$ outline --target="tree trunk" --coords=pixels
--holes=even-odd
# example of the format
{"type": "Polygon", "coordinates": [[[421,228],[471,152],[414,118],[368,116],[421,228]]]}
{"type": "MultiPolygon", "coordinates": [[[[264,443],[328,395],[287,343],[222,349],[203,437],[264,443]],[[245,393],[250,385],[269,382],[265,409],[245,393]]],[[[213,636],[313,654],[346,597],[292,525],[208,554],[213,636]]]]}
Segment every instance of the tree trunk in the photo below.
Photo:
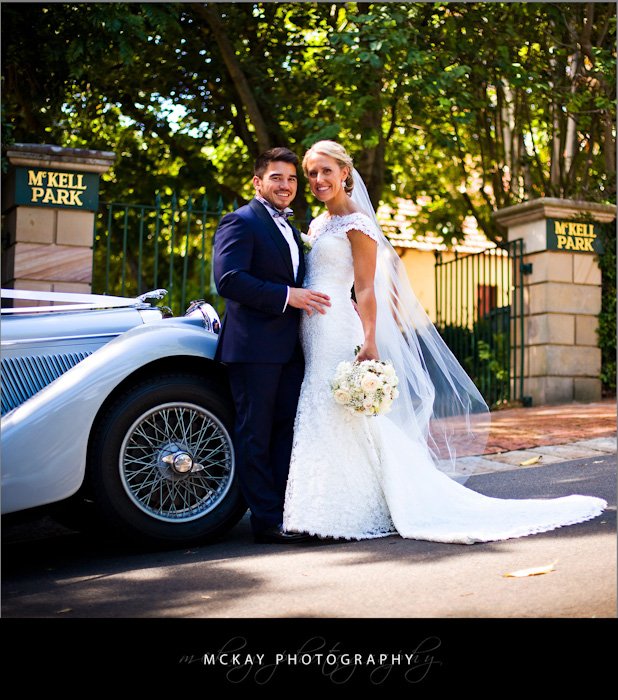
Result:
{"type": "Polygon", "coordinates": [[[375,210],[379,205],[380,199],[382,194],[384,182],[384,176],[385,140],[382,133],[381,124],[376,125],[375,120],[379,122],[380,112],[368,113],[363,121],[368,131],[373,128],[377,128],[379,132],[379,141],[377,145],[373,147],[363,149],[358,162],[357,169],[362,176],[366,186],[371,201],[375,210]],[[373,122],[372,126],[368,125],[373,122]]]}
{"type": "Polygon", "coordinates": [[[557,103],[553,102],[550,106],[552,117],[551,159],[550,167],[549,196],[560,196],[560,190],[561,170],[560,166],[561,160],[561,138],[560,107],[557,103]]]}
{"type": "Polygon", "coordinates": [[[262,114],[247,78],[237,57],[233,46],[217,11],[210,7],[199,4],[191,4],[193,11],[208,23],[212,31],[212,35],[218,47],[231,79],[246,111],[248,118],[255,129],[258,151],[262,152],[272,147],[267,124],[262,114]]]}
{"type": "Polygon", "coordinates": [[[605,167],[607,174],[611,177],[616,175],[616,143],[613,128],[612,120],[609,114],[605,113],[603,116],[603,148],[605,167]]]}
{"type": "MultiPolygon", "coordinates": [[[[544,196],[560,196],[560,181],[561,171],[560,167],[561,159],[561,139],[560,104],[554,100],[547,106],[551,117],[551,139],[550,172],[549,176],[548,189],[544,196]]],[[[549,56],[549,62],[551,69],[551,78],[549,82],[550,88],[549,94],[554,96],[559,88],[561,79],[561,67],[555,55],[549,56]]],[[[559,27],[552,21],[552,34],[556,36],[562,36],[559,27]]]]}
{"type": "Polygon", "coordinates": [[[517,153],[517,140],[515,115],[514,96],[507,79],[503,78],[498,84],[498,93],[501,97],[499,103],[502,138],[503,142],[504,164],[502,170],[502,183],[505,199],[512,200],[513,195],[517,196],[519,172],[519,165],[517,153]]]}
{"type": "MultiPolygon", "coordinates": [[[[13,94],[24,119],[25,124],[32,134],[42,134],[44,126],[32,110],[29,95],[33,93],[26,88],[25,95],[22,89],[22,78],[18,75],[18,71],[14,65],[9,65],[6,69],[6,83],[5,94],[13,94]]],[[[27,80],[23,82],[28,84],[32,87],[32,81],[27,80]]],[[[39,138],[44,138],[40,135],[39,138]]]]}
{"type": "MultiPolygon", "coordinates": [[[[597,90],[603,94],[608,95],[612,94],[600,71],[596,70],[596,58],[593,51],[591,36],[595,10],[594,3],[586,3],[584,29],[579,40],[583,55],[590,61],[591,67],[590,73],[596,81],[597,90]]],[[[606,109],[601,113],[601,119],[603,135],[602,146],[605,169],[610,179],[615,180],[616,170],[616,143],[614,133],[614,125],[611,112],[606,109]]],[[[602,32],[604,37],[606,31],[605,27],[602,32]]]]}
{"type": "MultiPolygon", "coordinates": [[[[564,152],[564,169],[566,174],[570,173],[573,160],[577,151],[577,122],[576,118],[573,114],[569,113],[567,117],[567,125],[564,152]]],[[[570,91],[573,96],[577,90],[577,82],[580,71],[581,60],[581,56],[578,52],[569,56],[568,65],[568,74],[571,80],[571,84],[570,91]]]]}

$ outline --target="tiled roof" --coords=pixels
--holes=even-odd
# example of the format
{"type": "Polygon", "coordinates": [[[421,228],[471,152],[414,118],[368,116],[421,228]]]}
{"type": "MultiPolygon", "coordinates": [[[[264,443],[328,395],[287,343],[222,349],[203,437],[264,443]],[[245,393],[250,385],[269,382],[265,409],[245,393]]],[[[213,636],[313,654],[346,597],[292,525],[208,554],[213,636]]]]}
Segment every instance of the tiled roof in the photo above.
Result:
{"type": "Polygon", "coordinates": [[[466,217],[463,227],[464,239],[458,242],[446,241],[441,235],[415,234],[414,220],[422,206],[407,199],[397,199],[397,209],[383,205],[378,209],[377,216],[384,232],[395,247],[428,251],[437,251],[452,250],[463,253],[474,253],[497,247],[496,244],[488,240],[483,232],[479,230],[473,217],[466,217]]]}

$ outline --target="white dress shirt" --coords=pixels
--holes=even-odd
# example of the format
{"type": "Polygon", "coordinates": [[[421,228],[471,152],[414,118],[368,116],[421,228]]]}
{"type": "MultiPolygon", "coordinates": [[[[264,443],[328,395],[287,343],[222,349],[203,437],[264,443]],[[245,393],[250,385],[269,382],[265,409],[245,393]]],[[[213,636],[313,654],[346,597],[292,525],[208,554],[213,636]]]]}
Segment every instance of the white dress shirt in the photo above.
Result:
{"type": "MultiPolygon", "coordinates": [[[[299,249],[293,234],[291,227],[284,216],[275,216],[273,210],[273,206],[257,195],[256,199],[262,203],[283,235],[287,243],[290,250],[294,276],[296,279],[299,265],[299,249]]],[[[286,300],[283,309],[284,312],[289,301],[290,289],[288,285],[286,300]]]]}

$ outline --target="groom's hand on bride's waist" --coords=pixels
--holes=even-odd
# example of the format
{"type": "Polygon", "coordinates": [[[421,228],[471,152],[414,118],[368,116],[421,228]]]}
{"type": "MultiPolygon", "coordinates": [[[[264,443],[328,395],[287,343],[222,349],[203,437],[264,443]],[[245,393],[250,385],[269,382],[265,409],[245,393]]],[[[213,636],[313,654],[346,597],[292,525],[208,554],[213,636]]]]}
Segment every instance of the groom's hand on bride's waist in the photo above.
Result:
{"type": "Polygon", "coordinates": [[[326,307],[330,307],[330,297],[320,292],[308,289],[290,287],[288,304],[293,307],[305,310],[310,317],[315,310],[322,314],[326,313],[326,307]]]}

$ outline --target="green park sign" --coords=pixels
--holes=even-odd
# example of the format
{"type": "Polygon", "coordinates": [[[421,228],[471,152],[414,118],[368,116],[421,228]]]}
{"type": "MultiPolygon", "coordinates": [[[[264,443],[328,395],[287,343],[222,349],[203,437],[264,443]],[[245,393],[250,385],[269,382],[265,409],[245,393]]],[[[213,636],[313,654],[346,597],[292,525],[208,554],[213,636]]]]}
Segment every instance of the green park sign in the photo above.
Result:
{"type": "Polygon", "coordinates": [[[99,175],[95,173],[73,172],[37,168],[17,167],[15,171],[15,204],[20,205],[54,207],[96,211],[98,207],[99,183],[99,175]]]}
{"type": "Polygon", "coordinates": [[[595,253],[603,253],[602,243],[600,236],[600,224],[596,222],[581,222],[570,220],[563,220],[548,218],[546,222],[547,229],[547,250],[554,250],[572,252],[595,253]]]}

